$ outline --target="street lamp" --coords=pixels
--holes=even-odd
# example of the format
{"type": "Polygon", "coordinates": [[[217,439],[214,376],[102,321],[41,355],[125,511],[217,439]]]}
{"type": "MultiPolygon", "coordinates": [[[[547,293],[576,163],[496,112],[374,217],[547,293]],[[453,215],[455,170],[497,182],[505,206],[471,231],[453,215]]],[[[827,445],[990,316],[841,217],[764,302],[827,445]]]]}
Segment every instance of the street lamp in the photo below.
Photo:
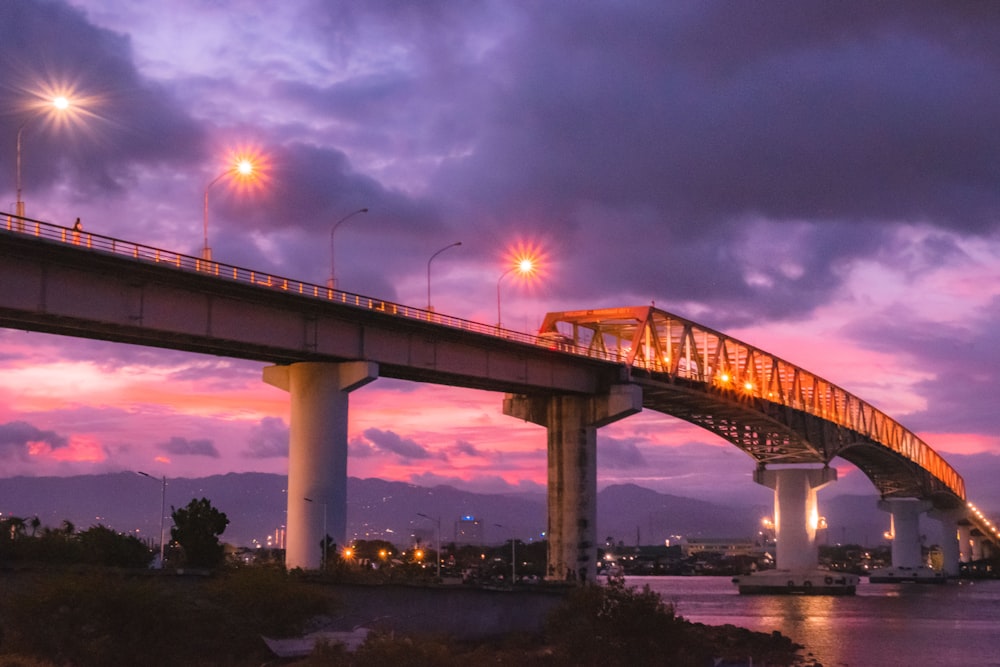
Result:
{"type": "Polygon", "coordinates": [[[366,207],[352,212],[337,221],[330,230],[330,276],[327,287],[331,289],[336,289],[335,267],[334,238],[334,234],[338,227],[343,223],[354,216],[362,213],[366,213],[370,210],[366,207]]]}
{"type": "MultiPolygon", "coordinates": [[[[515,538],[512,528],[510,532],[511,534],[512,559],[511,566],[511,582],[512,588],[516,581],[516,553],[515,538]]],[[[493,524],[497,527],[504,528],[503,524],[493,524]]]]}
{"type": "MultiPolygon", "coordinates": [[[[164,568],[164,549],[165,545],[164,540],[164,526],[165,504],[166,476],[162,476],[161,497],[160,528],[160,568],[164,568]]],[[[137,474],[147,477],[156,481],[156,478],[142,471],[137,471],[137,474]]]]}
{"type": "MultiPolygon", "coordinates": [[[[327,503],[323,502],[322,504],[323,510],[323,533],[322,542],[321,565],[321,570],[326,571],[326,561],[328,548],[329,546],[327,536],[327,503]]],[[[310,503],[314,502],[313,498],[305,497],[304,500],[310,503]]]]}
{"type": "Polygon", "coordinates": [[[502,325],[501,314],[501,296],[500,285],[503,278],[512,272],[516,271],[523,276],[529,276],[534,273],[536,268],[534,260],[528,257],[524,257],[516,261],[518,263],[501,274],[497,282],[497,328],[500,329],[502,325]]]}
{"type": "Polygon", "coordinates": [[[435,519],[423,513],[417,513],[417,516],[425,518],[436,523],[437,531],[437,554],[436,558],[437,562],[437,578],[441,579],[441,519],[439,518],[435,519]]]}
{"type": "Polygon", "coordinates": [[[427,309],[429,312],[433,312],[433,307],[431,304],[431,288],[430,271],[431,261],[440,254],[453,247],[461,246],[463,242],[459,241],[448,245],[435,252],[429,259],[427,263],[427,309]]]}
{"type": "Polygon", "coordinates": [[[64,96],[57,96],[51,100],[51,108],[47,105],[37,110],[30,116],[22,122],[18,128],[16,138],[16,198],[15,213],[19,218],[23,218],[25,213],[25,207],[22,198],[22,176],[21,172],[22,156],[22,136],[26,125],[37,116],[52,109],[59,111],[66,111],[70,106],[70,100],[64,96]]]}
{"type": "Polygon", "coordinates": [[[212,260],[212,254],[208,239],[208,214],[209,190],[219,181],[226,176],[233,175],[245,178],[251,176],[254,170],[254,163],[249,159],[244,157],[238,159],[232,166],[221,173],[206,186],[204,193],[203,226],[203,231],[204,241],[202,255],[202,259],[208,261],[212,260]]]}

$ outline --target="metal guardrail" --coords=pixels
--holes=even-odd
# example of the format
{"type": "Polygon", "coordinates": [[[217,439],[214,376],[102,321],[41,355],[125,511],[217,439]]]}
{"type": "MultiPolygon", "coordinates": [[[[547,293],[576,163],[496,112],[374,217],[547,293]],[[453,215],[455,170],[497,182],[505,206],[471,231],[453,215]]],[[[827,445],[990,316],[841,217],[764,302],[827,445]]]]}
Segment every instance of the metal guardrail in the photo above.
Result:
{"type": "Polygon", "coordinates": [[[223,280],[285,291],[289,293],[373,311],[382,312],[409,319],[422,321],[526,344],[533,345],[612,362],[621,362],[617,355],[589,353],[585,348],[561,344],[557,346],[543,336],[529,334],[388,301],[220,262],[195,257],[155,247],[7,213],[0,213],[4,218],[0,230],[73,246],[92,251],[126,257],[139,261],[168,266],[179,270],[211,275],[223,280]]]}

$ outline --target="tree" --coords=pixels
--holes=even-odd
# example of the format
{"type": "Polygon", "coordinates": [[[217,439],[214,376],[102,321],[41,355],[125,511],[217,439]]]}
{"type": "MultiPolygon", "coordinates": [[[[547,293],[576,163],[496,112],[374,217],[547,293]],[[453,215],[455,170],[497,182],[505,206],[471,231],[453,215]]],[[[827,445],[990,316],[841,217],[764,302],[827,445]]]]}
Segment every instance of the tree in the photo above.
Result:
{"type": "Polygon", "coordinates": [[[174,526],[171,530],[171,538],[179,544],[183,550],[183,564],[198,567],[215,567],[221,564],[224,558],[224,549],[218,538],[224,531],[229,522],[226,514],[214,508],[207,498],[193,499],[186,507],[179,509],[171,507],[174,526]]]}

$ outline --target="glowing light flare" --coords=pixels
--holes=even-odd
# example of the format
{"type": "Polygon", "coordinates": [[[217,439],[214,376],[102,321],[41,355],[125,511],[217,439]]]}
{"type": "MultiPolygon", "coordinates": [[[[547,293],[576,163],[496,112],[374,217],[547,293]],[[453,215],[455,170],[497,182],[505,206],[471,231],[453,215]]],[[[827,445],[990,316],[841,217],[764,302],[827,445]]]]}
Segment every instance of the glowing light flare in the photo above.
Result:
{"type": "Polygon", "coordinates": [[[264,152],[255,147],[248,147],[244,146],[228,151],[225,161],[226,166],[220,177],[224,179],[229,190],[241,195],[248,195],[257,193],[265,189],[270,179],[271,164],[264,152]]]}
{"type": "Polygon", "coordinates": [[[504,263],[509,267],[508,271],[514,273],[526,283],[531,283],[543,280],[546,274],[547,258],[540,246],[530,243],[519,242],[507,252],[504,263]]]}
{"type": "Polygon", "coordinates": [[[98,117],[93,110],[99,108],[101,104],[100,97],[83,94],[76,85],[71,84],[46,82],[41,84],[37,88],[26,91],[31,100],[24,106],[24,110],[29,117],[41,116],[41,122],[50,127],[84,126],[86,119],[98,117]]]}

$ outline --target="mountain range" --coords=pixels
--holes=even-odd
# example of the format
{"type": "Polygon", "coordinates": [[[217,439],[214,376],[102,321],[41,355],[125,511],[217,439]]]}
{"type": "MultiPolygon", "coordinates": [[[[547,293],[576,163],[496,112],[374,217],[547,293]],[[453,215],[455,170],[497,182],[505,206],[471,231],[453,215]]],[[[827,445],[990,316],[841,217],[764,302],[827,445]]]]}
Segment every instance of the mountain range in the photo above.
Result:
{"type": "MultiPolygon", "coordinates": [[[[377,479],[348,478],[348,534],[360,539],[385,539],[401,547],[412,543],[415,538],[433,542],[439,520],[442,541],[454,540],[461,517],[474,517],[481,525],[479,536],[485,544],[499,544],[514,536],[523,541],[543,539],[546,528],[546,497],[537,493],[480,494],[445,486],[428,487],[377,479]]],[[[125,472],[98,475],[63,477],[16,477],[0,479],[0,515],[40,518],[42,526],[58,527],[66,519],[80,530],[98,524],[158,542],[162,480],[125,472]]],[[[772,515],[773,507],[758,505],[733,505],[666,494],[629,483],[607,486],[598,493],[597,529],[600,543],[610,540],[628,545],[675,543],[679,536],[748,538],[761,529],[761,518],[772,515]]],[[[232,473],[200,478],[168,478],[165,487],[165,526],[169,531],[171,507],[183,507],[193,499],[205,497],[231,521],[221,539],[238,546],[267,545],[285,523],[287,477],[265,473],[232,473]]],[[[876,544],[889,524],[889,516],[877,510],[874,496],[834,496],[820,501],[829,526],[827,541],[876,544]]]]}

